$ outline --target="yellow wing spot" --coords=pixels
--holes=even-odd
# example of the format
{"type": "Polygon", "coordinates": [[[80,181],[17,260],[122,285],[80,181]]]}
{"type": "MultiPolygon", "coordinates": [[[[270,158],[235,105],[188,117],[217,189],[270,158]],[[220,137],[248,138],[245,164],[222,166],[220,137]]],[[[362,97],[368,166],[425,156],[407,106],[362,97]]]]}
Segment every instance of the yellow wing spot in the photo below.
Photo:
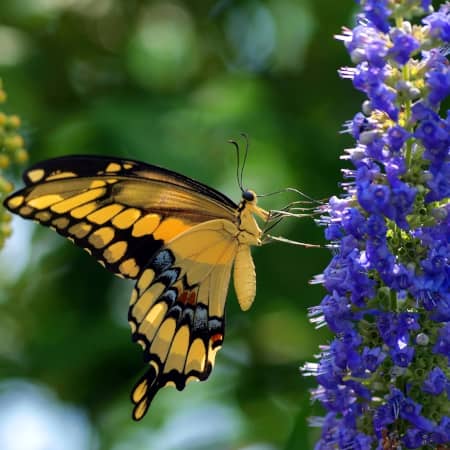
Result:
{"type": "Polygon", "coordinates": [[[198,377],[194,376],[190,375],[192,376],[188,376],[186,380],[186,385],[190,383],[196,381],[194,382],[198,382],[200,381],[198,377]]]}
{"type": "Polygon", "coordinates": [[[8,199],[10,200],[7,203],[9,208],[11,209],[15,209],[22,205],[24,201],[24,197],[20,195],[8,199]]]}
{"type": "Polygon", "coordinates": [[[194,370],[201,372],[204,370],[206,357],[206,350],[205,346],[203,342],[200,338],[196,338],[193,342],[190,347],[186,360],[185,369],[185,373],[188,373],[194,370]]]}
{"type": "Polygon", "coordinates": [[[106,266],[105,262],[101,260],[97,260],[97,261],[102,267],[106,267],[106,266]]]}
{"type": "Polygon", "coordinates": [[[22,206],[19,211],[19,214],[22,216],[27,216],[33,213],[33,209],[28,206],[22,206]]]}
{"type": "Polygon", "coordinates": [[[135,408],[133,412],[133,418],[136,420],[140,420],[145,414],[148,408],[148,399],[146,398],[144,398],[135,408]]]}
{"type": "Polygon", "coordinates": [[[124,206],[117,204],[112,204],[99,209],[92,213],[87,216],[87,219],[91,222],[101,225],[105,223],[124,209],[124,206]]]}
{"type": "MultiPolygon", "coordinates": [[[[103,227],[96,230],[89,236],[88,240],[91,245],[96,248],[99,249],[104,247],[111,242],[115,235],[114,229],[111,227],[103,227]]],[[[108,259],[104,253],[105,258],[108,259]]],[[[111,249],[112,245],[108,248],[111,249]]],[[[122,256],[120,256],[116,259],[118,259],[122,256]]]]}
{"type": "Polygon", "coordinates": [[[155,229],[157,228],[160,223],[160,216],[156,214],[152,213],[146,215],[137,221],[134,225],[132,231],[132,237],[139,237],[152,234],[155,229]]]}
{"type": "Polygon", "coordinates": [[[106,186],[106,182],[104,180],[100,180],[96,179],[91,182],[89,186],[89,189],[93,189],[106,186]]]}
{"type": "Polygon", "coordinates": [[[108,263],[114,263],[121,259],[124,255],[127,249],[127,243],[124,241],[118,241],[111,245],[106,249],[104,250],[103,255],[105,259],[108,263]]]}
{"type": "Polygon", "coordinates": [[[152,341],[156,332],[158,329],[164,318],[168,308],[167,304],[164,302],[159,302],[154,306],[146,316],[139,326],[139,332],[144,335],[145,335],[148,341],[152,341]]]}
{"type": "Polygon", "coordinates": [[[78,219],[86,217],[89,214],[94,211],[99,207],[99,203],[95,201],[94,201],[81,206],[80,206],[70,211],[70,213],[74,218],[78,219]]]}
{"type": "Polygon", "coordinates": [[[116,216],[112,220],[112,224],[116,227],[120,229],[126,229],[133,225],[136,220],[141,216],[141,212],[135,208],[129,208],[116,216]]]}
{"type": "Polygon", "coordinates": [[[92,253],[91,249],[90,249],[86,247],[83,249],[90,255],[92,255],[92,253]]]}
{"type": "Polygon", "coordinates": [[[117,172],[121,170],[121,165],[117,163],[113,162],[112,162],[106,167],[105,172],[117,172]]]}
{"type": "Polygon", "coordinates": [[[77,176],[77,174],[72,172],[66,171],[68,172],[62,172],[56,173],[47,177],[46,180],[46,181],[50,181],[58,179],[67,178],[72,178],[77,176]]]}
{"type": "Polygon", "coordinates": [[[70,221],[65,217],[61,217],[52,221],[52,225],[59,229],[63,229],[67,227],[69,225],[70,221]]]}
{"type": "Polygon", "coordinates": [[[93,226],[85,222],[80,222],[70,227],[68,230],[69,233],[79,239],[81,239],[85,237],[91,230],[93,226]]]}
{"type": "Polygon", "coordinates": [[[140,345],[143,350],[146,350],[146,342],[141,339],[138,339],[136,342],[140,345]]]}
{"type": "Polygon", "coordinates": [[[148,383],[147,378],[144,378],[135,388],[132,393],[132,398],[133,402],[137,403],[141,401],[143,399],[147,392],[148,388],[148,383]]]}
{"type": "Polygon", "coordinates": [[[173,339],[176,327],[176,321],[172,318],[167,318],[161,325],[158,331],[153,340],[152,344],[150,348],[150,353],[156,354],[159,357],[160,361],[165,361],[169,350],[170,345],[173,339]]]}
{"type": "Polygon", "coordinates": [[[122,274],[130,277],[133,278],[137,276],[139,272],[139,267],[136,263],[136,260],[133,258],[129,258],[120,264],[119,269],[122,274]]]}
{"type": "Polygon", "coordinates": [[[166,242],[172,238],[178,235],[187,229],[191,227],[191,226],[179,219],[173,218],[168,218],[162,222],[154,232],[154,238],[166,242]]]}
{"type": "Polygon", "coordinates": [[[137,321],[141,322],[145,316],[156,300],[162,293],[165,289],[165,285],[162,283],[155,283],[141,296],[135,304],[133,308],[133,314],[137,321]]]}
{"type": "Polygon", "coordinates": [[[137,328],[136,324],[132,321],[129,321],[129,325],[131,329],[132,334],[134,334],[136,332],[137,328]]]}
{"type": "Polygon", "coordinates": [[[35,169],[30,171],[26,174],[29,180],[33,183],[35,183],[39,181],[44,177],[45,173],[46,172],[42,169],[35,169]]]}
{"type": "Polygon", "coordinates": [[[183,370],[186,357],[190,340],[190,335],[188,326],[184,325],[179,329],[174,338],[169,352],[165,366],[165,371],[170,371],[172,368],[180,372],[183,370]]]}
{"type": "Polygon", "coordinates": [[[137,283],[137,287],[139,291],[139,292],[143,292],[146,288],[147,289],[151,282],[153,281],[155,274],[154,270],[150,268],[146,268],[139,279],[137,283]]]}
{"type": "Polygon", "coordinates": [[[133,289],[131,295],[130,301],[130,305],[133,305],[136,301],[138,297],[138,293],[136,289],[133,289]]]}
{"type": "Polygon", "coordinates": [[[36,219],[42,222],[46,222],[50,220],[53,216],[47,211],[41,211],[37,213],[36,212],[35,217],[36,219]]]}
{"type": "Polygon", "coordinates": [[[95,188],[69,198],[56,204],[51,206],[51,210],[57,213],[65,213],[72,209],[96,199],[102,196],[106,193],[106,188],[95,188]]]}
{"type": "Polygon", "coordinates": [[[209,342],[209,347],[208,360],[212,367],[215,363],[215,358],[218,351],[221,347],[220,345],[216,347],[213,350],[212,346],[213,342],[211,339],[209,342]]]}
{"type": "Polygon", "coordinates": [[[61,195],[55,194],[50,194],[46,195],[40,196],[29,201],[28,204],[30,206],[37,209],[43,209],[47,208],[55,203],[59,202],[64,199],[61,195]]]}

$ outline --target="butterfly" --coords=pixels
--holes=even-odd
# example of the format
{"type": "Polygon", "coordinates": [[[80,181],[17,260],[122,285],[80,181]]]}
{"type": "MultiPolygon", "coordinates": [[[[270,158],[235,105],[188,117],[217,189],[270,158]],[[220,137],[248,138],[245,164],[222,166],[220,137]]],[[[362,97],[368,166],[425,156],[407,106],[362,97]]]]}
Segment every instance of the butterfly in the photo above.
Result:
{"type": "Polygon", "coordinates": [[[137,382],[131,394],[134,407],[132,416],[136,421],[143,418],[157,392],[165,386],[173,386],[182,391],[188,382],[206,380],[211,373],[217,352],[222,345],[224,337],[224,309],[232,269],[236,295],[242,310],[249,310],[256,294],[256,277],[250,247],[263,244],[263,233],[255,218],[261,219],[264,224],[270,222],[270,213],[257,205],[257,195],[252,191],[241,188],[242,197],[238,205],[215,189],[173,171],[133,160],[96,156],[66,156],[39,162],[23,173],[25,187],[6,198],[4,204],[11,212],[49,227],[85,250],[107,269],[118,276],[136,280],[131,297],[128,316],[133,340],[142,346],[148,369],[137,382]]]}

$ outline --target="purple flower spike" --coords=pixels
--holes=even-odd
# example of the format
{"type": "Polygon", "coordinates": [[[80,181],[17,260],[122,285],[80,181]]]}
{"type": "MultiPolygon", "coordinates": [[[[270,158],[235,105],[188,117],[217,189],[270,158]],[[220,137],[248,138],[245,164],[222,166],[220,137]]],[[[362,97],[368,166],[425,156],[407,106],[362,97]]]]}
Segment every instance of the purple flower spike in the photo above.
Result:
{"type": "Polygon", "coordinates": [[[323,430],[315,449],[342,449],[447,448],[450,441],[449,401],[450,397],[450,111],[440,112],[440,104],[450,96],[450,65],[447,57],[450,38],[450,2],[445,3],[434,13],[430,0],[359,0],[360,10],[358,25],[352,30],[347,29],[337,38],[343,41],[355,66],[342,69],[339,74],[367,96],[363,112],[358,112],[344,127],[356,141],[355,147],[346,151],[346,160],[354,166],[344,170],[344,194],[330,198],[326,215],[322,215],[320,223],[326,225],[325,236],[332,242],[333,258],[319,278],[327,292],[320,306],[311,308],[311,320],[319,326],[326,324],[335,335],[330,344],[322,347],[318,363],[305,365],[304,373],[316,376],[318,387],[311,393],[329,413],[324,419],[316,418],[313,422],[323,430]]]}

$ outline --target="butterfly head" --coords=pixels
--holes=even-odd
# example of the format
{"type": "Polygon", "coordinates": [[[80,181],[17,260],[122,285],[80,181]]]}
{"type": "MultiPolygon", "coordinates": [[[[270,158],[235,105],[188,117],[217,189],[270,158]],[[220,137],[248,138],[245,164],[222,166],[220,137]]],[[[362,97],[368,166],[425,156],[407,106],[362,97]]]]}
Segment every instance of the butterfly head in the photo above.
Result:
{"type": "Polygon", "coordinates": [[[254,191],[250,190],[242,190],[242,201],[246,203],[252,203],[256,204],[256,194],[254,191]]]}
{"type": "Polygon", "coordinates": [[[238,212],[241,217],[249,213],[251,215],[255,214],[266,222],[269,217],[269,213],[257,205],[257,195],[254,191],[247,189],[241,189],[242,195],[241,201],[239,205],[238,212]]]}

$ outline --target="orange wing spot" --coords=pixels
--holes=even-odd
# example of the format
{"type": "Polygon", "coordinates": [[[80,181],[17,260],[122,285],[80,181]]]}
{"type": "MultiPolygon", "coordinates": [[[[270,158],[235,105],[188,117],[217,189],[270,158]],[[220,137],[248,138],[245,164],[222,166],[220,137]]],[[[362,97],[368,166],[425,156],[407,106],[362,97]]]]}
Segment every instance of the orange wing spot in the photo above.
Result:
{"type": "Polygon", "coordinates": [[[188,303],[187,302],[188,297],[188,293],[187,291],[183,291],[179,296],[178,299],[178,301],[184,304],[188,303]]]}
{"type": "Polygon", "coordinates": [[[163,221],[157,228],[154,232],[154,238],[166,242],[170,240],[184,231],[192,227],[192,225],[186,223],[179,219],[173,218],[168,218],[163,221]]]}
{"type": "Polygon", "coordinates": [[[191,291],[188,296],[187,303],[193,305],[196,303],[197,295],[198,294],[194,291],[191,291]]]}
{"type": "Polygon", "coordinates": [[[197,293],[196,291],[187,291],[185,290],[179,295],[178,300],[180,302],[187,305],[196,305],[197,293]]]}
{"type": "Polygon", "coordinates": [[[223,340],[223,335],[219,333],[216,334],[210,337],[210,339],[213,346],[214,346],[215,343],[219,341],[222,342],[223,340]]]}

